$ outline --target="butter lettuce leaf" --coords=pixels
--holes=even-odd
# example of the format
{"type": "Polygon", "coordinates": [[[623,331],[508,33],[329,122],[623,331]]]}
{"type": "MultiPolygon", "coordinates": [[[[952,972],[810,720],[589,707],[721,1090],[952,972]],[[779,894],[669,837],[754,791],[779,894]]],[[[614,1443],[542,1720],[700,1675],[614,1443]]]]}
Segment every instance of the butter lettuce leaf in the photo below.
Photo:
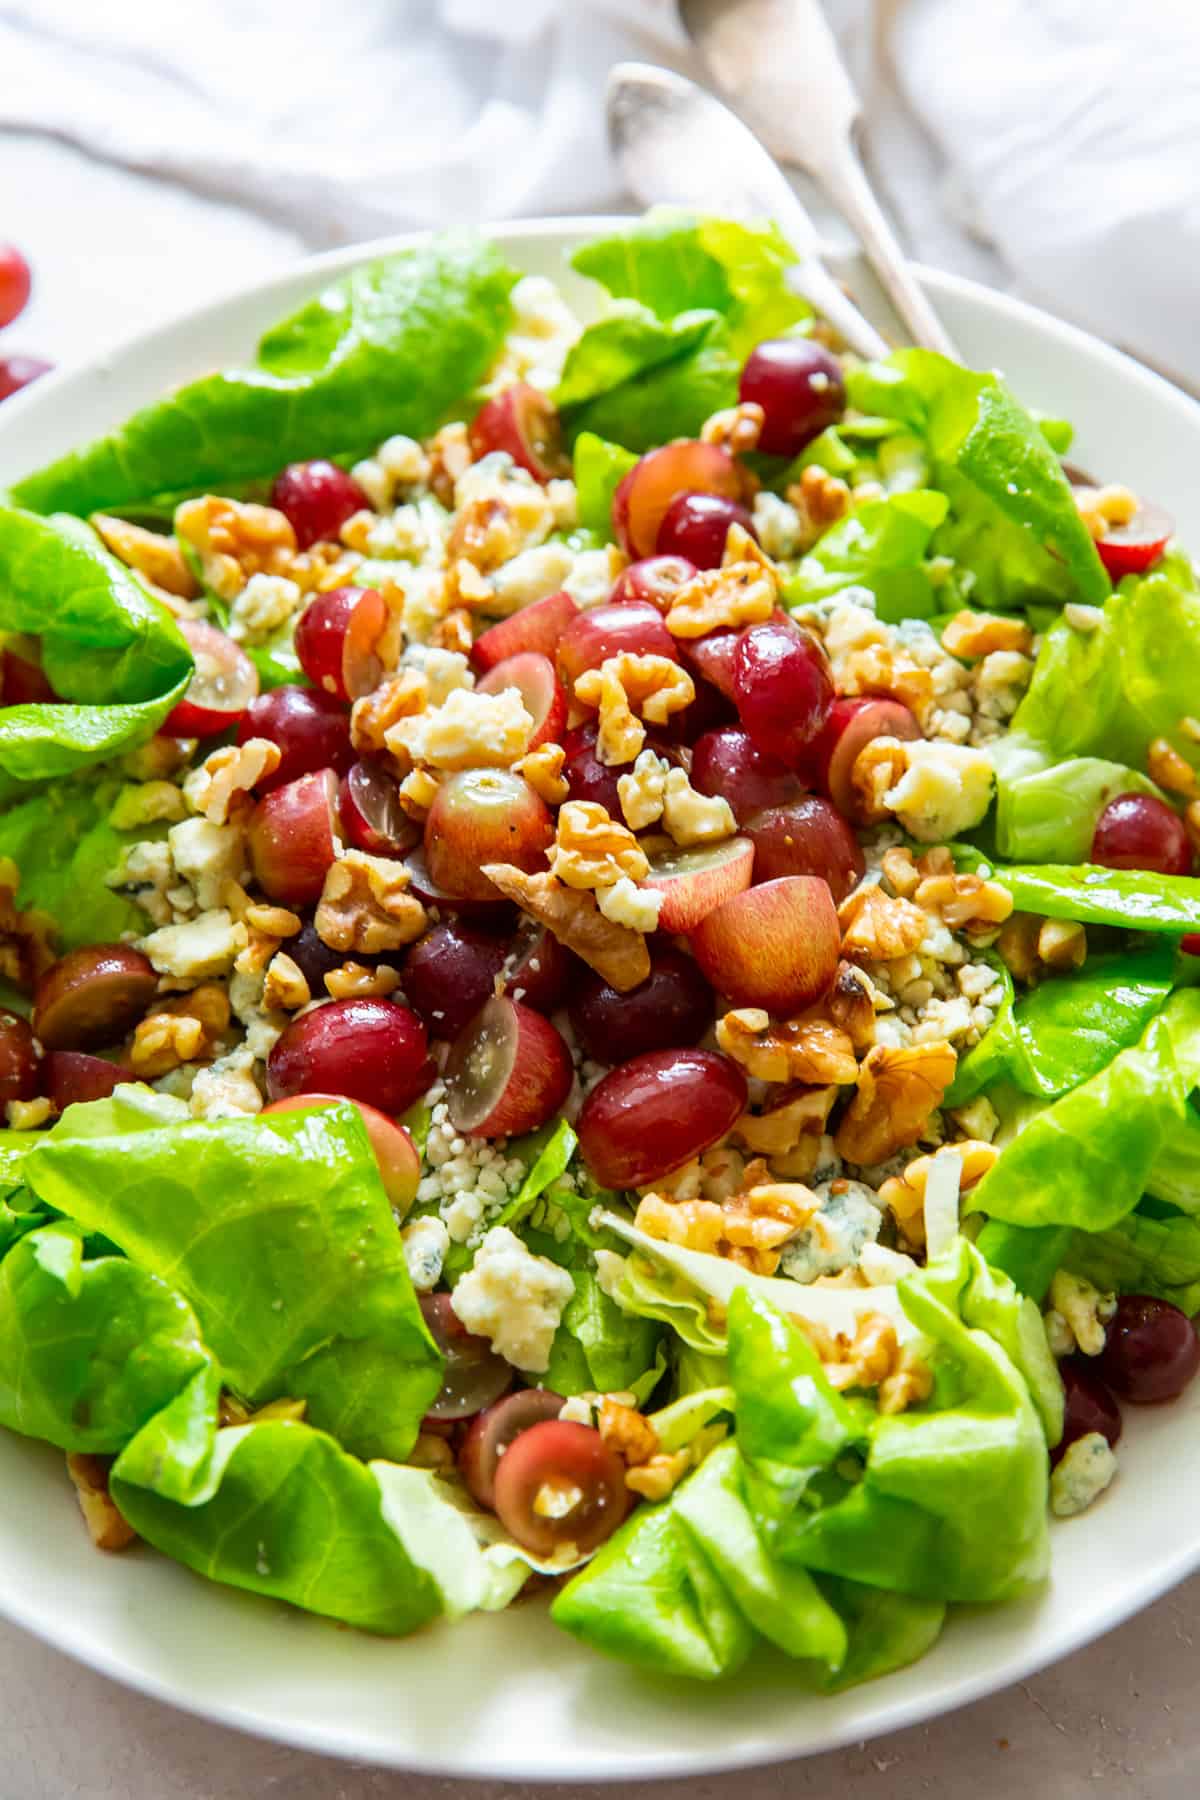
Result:
{"type": "Polygon", "coordinates": [[[889,623],[935,615],[938,605],[925,562],[933,534],[947,516],[946,496],[925,488],[863,503],[822,535],[814,549],[806,554],[784,584],[785,599],[791,607],[814,604],[853,585],[868,589],[875,596],[877,616],[889,623]]]}
{"type": "Polygon", "coordinates": [[[138,1266],[166,1280],[188,1300],[229,1385],[254,1404],[285,1394],[308,1401],[310,1418],[360,1455],[406,1456],[440,1383],[441,1362],[413,1295],[401,1244],[360,1119],[349,1106],[253,1118],[181,1123],[96,1136],[46,1137],[25,1160],[21,1170],[38,1199],[116,1244],[138,1266]]]}
{"type": "Polygon", "coordinates": [[[995,863],[968,848],[957,847],[956,859],[961,866],[985,870],[1012,894],[1015,910],[1044,916],[1146,932],[1179,935],[1200,929],[1200,879],[1188,876],[1168,876],[1151,872],[1116,870],[1089,863],[1075,865],[995,863]]]}
{"type": "Polygon", "coordinates": [[[575,439],[573,460],[580,525],[596,533],[603,542],[613,542],[612,505],[616,490],[624,476],[638,459],[634,453],[598,437],[593,432],[583,431],[575,439]]]}
{"type": "MultiPolygon", "coordinates": [[[[1151,1295],[1174,1303],[1190,1316],[1200,1310],[1200,1218],[1170,1211],[1154,1217],[1140,1208],[1102,1233],[1076,1233],[1063,1259],[1066,1268],[1094,1282],[1100,1290],[1151,1295]]],[[[1200,1209],[1200,1193],[1195,1200],[1200,1209]]]]}
{"type": "Polygon", "coordinates": [[[932,351],[904,348],[882,363],[867,364],[849,374],[850,402],[864,412],[898,420],[925,443],[933,468],[932,484],[949,497],[950,513],[933,546],[971,573],[971,601],[985,607],[1017,608],[1031,601],[1104,603],[1111,584],[1077,509],[1059,461],[1036,421],[1022,408],[997,373],[971,371],[932,351]]]}
{"type": "Polygon", "coordinates": [[[1188,989],[1175,994],[1134,1045],[1120,1051],[1104,1069],[1034,1115],[972,1192],[972,1206],[992,1217],[1020,1226],[1068,1226],[1091,1232],[1107,1231],[1137,1207],[1164,1142],[1187,1116],[1188,1096],[1197,1079],[1197,1053],[1200,1048],[1200,993],[1188,989]]]}
{"type": "Polygon", "coordinates": [[[49,913],[59,928],[59,946],[66,951],[81,945],[111,941],[146,930],[146,917],[135,904],[106,885],[106,881],[118,868],[124,846],[148,834],[145,830],[121,833],[111,825],[110,814],[121,784],[111,778],[81,778],[55,784],[19,801],[0,814],[0,855],[12,858],[20,872],[19,904],[49,913]]]}
{"type": "Polygon", "coordinates": [[[354,269],[264,336],[251,367],[202,377],[134,414],[121,428],[27,476],[12,490],[19,504],[39,512],[63,511],[79,514],[125,508],[160,495],[230,487],[272,473],[291,459],[360,454],[395,432],[424,437],[479,383],[499,351],[510,322],[509,292],[517,277],[494,247],[473,235],[447,236],[354,269]]]}

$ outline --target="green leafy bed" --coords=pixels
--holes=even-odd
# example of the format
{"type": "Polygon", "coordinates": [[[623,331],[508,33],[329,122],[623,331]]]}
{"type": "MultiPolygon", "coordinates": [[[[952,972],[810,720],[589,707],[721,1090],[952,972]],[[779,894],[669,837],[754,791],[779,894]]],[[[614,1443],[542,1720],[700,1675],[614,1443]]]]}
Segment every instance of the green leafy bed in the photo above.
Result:
{"type": "MultiPolygon", "coordinates": [[[[530,1173],[498,1219],[571,1275],[573,1292],[554,1341],[545,1383],[566,1394],[630,1389],[653,1413],[663,1450],[695,1452],[697,1465],[665,1502],[642,1506],[553,1602],[558,1625],[644,1668],[711,1680],[766,1643],[795,1660],[799,1678],[828,1691],[911,1662],[936,1639],[948,1606],[1003,1601],[1045,1578],[1048,1450],[1062,1432],[1062,1394],[1037,1307],[1056,1269],[1200,1307],[1200,1002],[1178,940],[1200,926],[1200,881],[1094,868],[1086,861],[1098,812],[1116,792],[1157,791],[1142,769],[1157,736],[1200,770],[1200,748],[1180,726],[1200,685],[1200,593],[1180,555],[1113,591],[1061,471],[1069,430],[1026,413],[1001,380],[919,350],[850,369],[848,413],[790,464],[760,456],[755,472],[778,494],[808,465],[876,483],[876,494],[785,567],[787,603],[814,608],[853,588],[889,623],[938,622],[967,604],[1023,614],[1043,636],[1034,677],[1009,731],[995,744],[996,808],[956,857],[1007,885],[1019,910],[1095,927],[1086,965],[1019,995],[999,963],[1006,996],[990,1032],[961,1062],[950,1104],[987,1099],[999,1118],[1004,1154],[971,1196],[979,1235],[870,1299],[933,1372],[929,1397],[896,1416],[833,1390],[795,1317],[838,1328],[854,1325],[854,1295],[748,1275],[731,1264],[641,1237],[620,1197],[591,1189],[565,1121],[518,1148],[530,1173]]],[[[0,1424],[65,1449],[112,1457],[111,1493],[141,1536],[202,1574],[382,1633],[509,1602],[535,1565],[450,1482],[405,1463],[442,1375],[363,1128],[352,1107],[196,1123],[176,1101],[125,1086],[110,1100],[72,1108],[44,1135],[0,1133],[0,1424]],[[305,1415],[222,1425],[222,1393],[248,1408],[302,1400],[305,1415]]],[[[123,847],[120,758],[157,731],[186,687],[193,664],[183,636],[155,595],[104,550],[85,521],[98,508],[164,519],[180,495],[254,491],[291,457],[355,458],[398,431],[422,436],[468,411],[508,332],[514,271],[477,239],[448,238],[353,272],[269,332],[243,368],[199,379],[15,486],[0,509],[0,634],[37,634],[58,702],[0,710],[0,850],[22,869],[21,900],[54,914],[67,947],[137,931],[142,916],[105,883],[123,847]]],[[[574,262],[604,299],[567,358],[556,398],[573,453],[582,528],[609,539],[613,491],[639,454],[733,403],[743,357],[762,337],[812,328],[783,278],[789,251],[775,230],[662,213],[581,249],[574,262]]],[[[451,1285],[468,1270],[473,1252],[456,1244],[446,1262],[451,1285]]]]}

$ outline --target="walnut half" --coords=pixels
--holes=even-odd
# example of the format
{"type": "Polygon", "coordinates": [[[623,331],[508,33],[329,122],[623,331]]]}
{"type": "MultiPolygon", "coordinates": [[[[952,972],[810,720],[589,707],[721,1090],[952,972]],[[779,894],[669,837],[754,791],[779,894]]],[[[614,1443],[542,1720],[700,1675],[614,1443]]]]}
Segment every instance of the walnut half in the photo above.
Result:
{"type": "Polygon", "coordinates": [[[317,934],[326,945],[339,952],[373,954],[397,950],[423,934],[427,921],[423,906],[407,890],[410,875],[402,863],[350,849],[328,869],[314,921],[317,934]]]}
{"type": "Polygon", "coordinates": [[[869,1052],[859,1071],[857,1091],[837,1130],[834,1141],[837,1153],[850,1163],[869,1166],[882,1163],[902,1147],[915,1143],[952,1080],[958,1058],[950,1043],[938,1040],[904,1047],[877,1045],[869,1052]]]}
{"type": "Polygon", "coordinates": [[[592,892],[568,889],[547,871],[532,875],[510,864],[485,864],[482,871],[504,895],[545,926],[618,992],[628,992],[649,977],[651,966],[644,936],[632,928],[612,921],[601,912],[592,892]]]}

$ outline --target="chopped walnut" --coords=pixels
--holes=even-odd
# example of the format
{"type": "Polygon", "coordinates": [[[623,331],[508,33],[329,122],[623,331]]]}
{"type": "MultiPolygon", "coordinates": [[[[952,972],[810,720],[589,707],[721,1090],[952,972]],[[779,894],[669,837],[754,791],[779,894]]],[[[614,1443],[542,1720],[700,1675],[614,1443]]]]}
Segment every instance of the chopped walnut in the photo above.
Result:
{"type": "Polygon", "coordinates": [[[302,587],[312,587],[317,567],[315,560],[299,554],[294,529],[284,514],[273,508],[209,495],[182,503],[175,511],[174,524],[177,537],[190,546],[198,558],[205,585],[227,602],[235,598],[253,575],[262,573],[296,579],[302,587]]]}
{"type": "Polygon", "coordinates": [[[872,1165],[884,1162],[899,1149],[916,1142],[953,1078],[957,1061],[956,1052],[948,1042],[937,1040],[901,1047],[878,1045],[871,1049],[859,1069],[857,1090],[835,1133],[834,1146],[844,1160],[861,1165],[872,1165]]]}
{"type": "Polygon", "coordinates": [[[881,866],[883,876],[896,894],[902,898],[911,899],[922,879],[909,849],[893,846],[884,853],[881,866]]]}
{"type": "Polygon", "coordinates": [[[599,709],[598,760],[610,766],[634,760],[644,746],[645,734],[641,719],[664,725],[671,715],[689,706],[696,696],[692,678],[676,663],[664,656],[623,652],[604,661],[599,668],[586,670],[575,680],[574,693],[579,702],[599,709]]]}
{"type": "Polygon", "coordinates": [[[818,1345],[826,1377],[835,1389],[876,1389],[879,1412],[894,1415],[933,1393],[932,1372],[908,1346],[900,1347],[893,1322],[877,1312],[860,1316],[852,1341],[840,1335],[834,1341],[832,1355],[827,1353],[827,1342],[818,1345]]]}
{"type": "Polygon", "coordinates": [[[772,1022],[767,1012],[757,1008],[741,1008],[725,1013],[717,1023],[716,1036],[719,1047],[754,1078],[772,1082],[798,1082],[810,1085],[846,1085],[856,1080],[859,1067],[849,1035],[825,1018],[811,1016],[788,1022],[772,1022]]]}
{"type": "Polygon", "coordinates": [[[222,825],[228,822],[235,809],[244,808],[251,790],[263,779],[276,771],[282,759],[278,744],[263,738],[251,738],[243,744],[225,746],[212,752],[184,781],[184,794],[193,811],[204,816],[212,824],[222,825]]]}
{"type": "Polygon", "coordinates": [[[624,876],[639,882],[649,871],[647,856],[629,829],[613,819],[603,806],[593,802],[567,801],[558,813],[556,839],[550,864],[554,876],[572,888],[593,889],[612,885],[624,876]]]}
{"type": "Polygon", "coordinates": [[[51,1100],[43,1095],[30,1100],[10,1100],[5,1103],[5,1118],[9,1129],[15,1131],[28,1131],[37,1129],[50,1120],[55,1109],[51,1100]]]}
{"type": "Polygon", "coordinates": [[[772,1275],[779,1265],[781,1249],[809,1220],[818,1207],[817,1198],[802,1184],[754,1180],[756,1175],[766,1173],[765,1164],[751,1164],[746,1176],[754,1183],[721,1201],[702,1199],[673,1200],[652,1191],[640,1200],[635,1219],[636,1226],[649,1236],[726,1258],[759,1274],[772,1275]]]}
{"type": "Polygon", "coordinates": [[[210,1060],[215,1055],[218,1039],[230,1027],[230,1005],[224,988],[212,983],[205,983],[174,1000],[162,1001],[136,1026],[130,1052],[130,1066],[141,1079],[153,1080],[188,1062],[210,1060]]]}
{"type": "Polygon", "coordinates": [[[1037,939],[1037,955],[1047,967],[1057,969],[1080,968],[1085,961],[1087,954],[1087,941],[1085,927],[1077,921],[1047,919],[1042,922],[1037,939]]]}
{"type": "Polygon", "coordinates": [[[886,796],[902,779],[908,768],[907,750],[901,740],[887,736],[880,736],[867,743],[855,759],[851,771],[851,784],[857,816],[869,824],[876,824],[889,817],[886,796]]]}
{"type": "Polygon", "coordinates": [[[235,972],[242,975],[261,975],[282,945],[276,936],[248,928],[246,942],[237,955],[234,965],[235,972]]]}
{"type": "Polygon", "coordinates": [[[402,669],[385,680],[370,693],[355,701],[351,711],[350,730],[352,745],[361,754],[381,753],[387,748],[386,733],[401,720],[424,712],[429,702],[429,687],[425,675],[414,669],[402,669]]]}
{"type": "Polygon", "coordinates": [[[879,1190],[879,1201],[890,1208],[906,1240],[915,1247],[925,1242],[923,1206],[929,1175],[937,1156],[950,1152],[960,1160],[960,1191],[965,1192],[976,1185],[997,1161],[1000,1151],[987,1141],[967,1139],[956,1142],[931,1155],[922,1156],[909,1163],[901,1175],[887,1179],[879,1190]]]}
{"type": "Polygon", "coordinates": [[[654,1426],[635,1408],[619,1401],[612,1394],[601,1397],[597,1411],[596,1426],[606,1446],[620,1456],[628,1468],[646,1463],[659,1452],[659,1438],[654,1426]]]}
{"type": "Polygon", "coordinates": [[[824,1004],[831,1020],[848,1036],[855,1051],[860,1053],[870,1048],[876,1037],[875,1011],[871,987],[863,973],[852,964],[843,961],[839,963],[834,983],[824,1004]]]}
{"type": "Polygon", "coordinates": [[[700,435],[702,441],[728,450],[733,457],[747,454],[757,449],[765,418],[763,407],[756,402],[741,402],[735,406],[713,413],[702,425],[700,435]]]}
{"type": "Polygon", "coordinates": [[[653,1503],[667,1498],[689,1470],[695,1465],[688,1446],[674,1453],[660,1452],[646,1462],[628,1470],[625,1477],[625,1485],[631,1491],[653,1503]]]}
{"type": "Polygon", "coordinates": [[[427,919],[423,905],[407,892],[410,875],[403,863],[351,849],[329,867],[313,922],[321,941],[336,951],[372,954],[397,950],[418,938],[426,929],[427,919]]]}
{"type": "Polygon", "coordinates": [[[137,1534],[118,1511],[109,1493],[109,1472],[112,1458],[75,1452],[66,1454],[67,1471],[75,1488],[80,1508],[94,1545],[99,1549],[110,1552],[122,1550],[137,1540],[137,1534]]]}
{"type": "Polygon", "coordinates": [[[923,941],[929,929],[929,920],[921,908],[907,900],[887,895],[880,886],[862,884],[844,899],[837,910],[842,932],[842,949],[846,957],[888,961],[915,951],[923,941]]]}
{"type": "Polygon", "coordinates": [[[564,887],[549,871],[531,875],[509,864],[485,864],[482,871],[502,893],[549,930],[619,992],[628,992],[650,976],[650,959],[643,934],[603,916],[592,893],[564,887]]]}
{"type": "Polygon", "coordinates": [[[514,557],[523,548],[524,534],[511,509],[499,495],[482,493],[470,496],[458,507],[447,543],[447,554],[452,564],[463,559],[482,574],[492,572],[514,557]]]}
{"type": "Polygon", "coordinates": [[[736,524],[730,527],[729,537],[740,560],[731,561],[728,547],[721,567],[702,571],[673,590],[666,616],[667,629],[677,638],[697,639],[714,630],[727,627],[737,629],[769,619],[778,600],[778,580],[772,565],[759,551],[756,557],[746,554],[746,546],[756,546],[744,529],[736,524]]]}
{"type": "Polygon", "coordinates": [[[435,624],[430,641],[433,646],[464,655],[469,655],[474,641],[470,613],[464,606],[454,606],[435,624]]]}
{"type": "Polygon", "coordinates": [[[453,507],[455,484],[472,464],[473,458],[467,427],[463,422],[455,422],[444,427],[435,434],[427,447],[430,468],[429,484],[434,494],[444,506],[453,507]]]}
{"type": "Polygon", "coordinates": [[[824,1131],[838,1091],[835,1084],[821,1087],[786,1088],[758,1114],[744,1113],[732,1129],[731,1137],[759,1156],[769,1158],[774,1172],[789,1179],[802,1179],[810,1173],[815,1165],[824,1131]]]}
{"type": "Polygon", "coordinates": [[[975,874],[941,873],[924,877],[916,891],[915,898],[917,905],[940,916],[951,930],[987,929],[1004,923],[1013,912],[1012,893],[998,883],[975,874]]]}
{"type": "Polygon", "coordinates": [[[891,643],[869,645],[848,653],[838,670],[838,690],[849,695],[879,695],[895,698],[910,707],[920,721],[936,695],[932,672],[919,664],[906,652],[891,643]]]}
{"type": "Polygon", "coordinates": [[[1033,648],[1033,634],[1026,622],[1016,617],[973,612],[965,609],[954,615],[942,631],[942,642],[945,649],[957,657],[971,659],[985,656],[996,651],[1013,651],[1027,653],[1033,648]]]}
{"type": "Polygon", "coordinates": [[[120,561],[146,578],[154,587],[183,600],[193,600],[200,592],[199,585],[184,557],[176,538],[143,528],[124,519],[98,513],[92,516],[91,523],[106,546],[120,561]]]}
{"type": "Polygon", "coordinates": [[[436,797],[440,783],[436,775],[426,768],[415,768],[410,771],[399,784],[398,795],[401,807],[407,817],[418,823],[423,823],[436,797]]]}
{"type": "Polygon", "coordinates": [[[568,797],[569,785],[562,772],[565,759],[565,753],[562,744],[547,742],[527,753],[514,766],[514,772],[522,775],[543,801],[550,807],[559,806],[568,797]]]}
{"type": "Polygon", "coordinates": [[[251,903],[245,910],[242,916],[248,927],[254,931],[280,939],[295,935],[301,931],[303,922],[299,915],[284,907],[265,903],[251,903]]]}
{"type": "Polygon", "coordinates": [[[20,884],[20,873],[11,858],[0,857],[0,976],[22,991],[30,991],[55,960],[52,944],[58,928],[49,916],[35,909],[18,910],[14,903],[20,884]]]}
{"type": "Polygon", "coordinates": [[[827,528],[845,516],[851,505],[850,490],[844,481],[814,463],[802,470],[798,481],[789,485],[785,492],[786,499],[794,507],[800,518],[800,542],[802,549],[810,548],[827,528]]]}
{"type": "Polygon", "coordinates": [[[1147,749],[1147,770],[1152,780],[1167,791],[1192,800],[1200,796],[1200,785],[1195,771],[1182,755],[1174,749],[1167,738],[1160,736],[1152,740],[1147,749]]]}
{"type": "Polygon", "coordinates": [[[332,999],[369,998],[385,998],[398,988],[400,978],[398,969],[383,963],[368,967],[351,960],[324,975],[324,986],[332,999]]]}
{"type": "Polygon", "coordinates": [[[1090,535],[1097,541],[1102,541],[1113,527],[1128,524],[1138,511],[1140,502],[1135,494],[1126,486],[1119,484],[1107,484],[1098,488],[1093,486],[1075,487],[1074,496],[1077,510],[1090,535]]]}
{"type": "Polygon", "coordinates": [[[263,1004],[268,1010],[297,1011],[310,1003],[312,997],[307,979],[298,964],[285,952],[279,951],[267,966],[263,991],[263,1004]]]}

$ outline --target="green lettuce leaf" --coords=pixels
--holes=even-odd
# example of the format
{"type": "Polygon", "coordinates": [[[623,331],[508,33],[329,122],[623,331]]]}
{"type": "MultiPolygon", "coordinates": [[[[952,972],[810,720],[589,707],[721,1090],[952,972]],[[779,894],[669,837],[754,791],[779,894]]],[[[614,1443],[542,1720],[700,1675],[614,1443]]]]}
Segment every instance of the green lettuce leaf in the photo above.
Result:
{"type": "Polygon", "coordinates": [[[985,607],[1017,607],[1034,600],[1103,603],[1111,584],[1077,509],[1058,459],[1038,426],[995,372],[973,372],[929,350],[907,349],[896,352],[884,363],[868,364],[851,372],[847,382],[851,403],[865,413],[899,420],[925,442],[934,470],[932,485],[947,494],[951,512],[933,546],[971,573],[971,600],[985,607]]]}
{"type": "Polygon", "coordinates": [[[104,885],[120,864],[123,847],[148,834],[145,830],[120,833],[112,827],[109,816],[121,785],[117,780],[102,778],[60,782],[18,802],[0,815],[0,855],[12,858],[21,873],[19,904],[48,912],[58,924],[60,947],[65,950],[145,932],[147,920],[137,905],[104,885]]]}
{"type": "Polygon", "coordinates": [[[1187,1097],[1197,1078],[1196,1057],[1200,1042],[1200,992],[1185,990],[1175,994],[1145,1030],[1139,1042],[1119,1052],[1104,1069],[1031,1117],[972,1193],[972,1206],[988,1215],[1021,1226],[1069,1226],[1092,1232],[1108,1230],[1136,1208],[1167,1135],[1186,1117],[1187,1097]]]}
{"type": "Polygon", "coordinates": [[[123,508],[155,496],[229,486],[271,474],[292,459],[362,453],[397,431],[422,438],[438,426],[447,410],[472,392],[499,351],[510,322],[509,294],[516,277],[493,246],[473,236],[447,236],[353,270],[263,337],[252,367],[200,378],[135,414],[118,430],[24,478],[13,490],[18,503],[40,513],[59,510],[80,514],[123,508]]]}
{"type": "Polygon", "coordinates": [[[22,1166],[37,1198],[114,1243],[142,1268],[169,1281],[189,1302],[230,1386],[256,1404],[284,1394],[307,1400],[311,1419],[359,1455],[406,1456],[440,1382],[440,1360],[414,1298],[400,1241],[360,1118],[349,1106],[253,1118],[181,1123],[102,1136],[45,1137],[22,1166]]]}
{"type": "Polygon", "coordinates": [[[1188,1213],[1200,1213],[1200,1116],[1193,1102],[1186,1109],[1183,1117],[1169,1126],[1147,1180],[1147,1191],[1154,1197],[1188,1213]]]}
{"type": "Polygon", "coordinates": [[[1153,1217],[1138,1209],[1105,1232],[1075,1234],[1063,1259],[1066,1268],[1092,1281],[1101,1291],[1146,1294],[1170,1301],[1191,1316],[1200,1310],[1200,1219],[1172,1212],[1162,1217],[1153,1217]]]}
{"type": "Polygon", "coordinates": [[[593,432],[583,431],[575,439],[573,460],[580,525],[594,532],[605,542],[613,542],[612,505],[617,486],[638,459],[633,452],[599,438],[593,432]]]}
{"type": "Polygon", "coordinates": [[[988,874],[1012,894],[1015,910],[1046,916],[1146,932],[1179,935],[1200,929],[1200,879],[1188,876],[1168,876],[1150,872],[1115,870],[1099,865],[1017,864],[996,863],[968,845],[954,846],[957,865],[988,874]]]}
{"type": "Polygon", "coordinates": [[[813,604],[852,585],[868,588],[875,597],[878,616],[887,623],[935,614],[937,607],[934,590],[924,564],[932,536],[947,514],[946,497],[932,490],[920,489],[865,503],[829,529],[784,583],[785,600],[793,607],[813,604]]]}
{"type": "Polygon", "coordinates": [[[345,1453],[331,1437],[296,1421],[266,1421],[217,1432],[206,1483],[186,1504],[160,1493],[142,1438],[135,1438],[114,1466],[109,1487],[120,1510],[141,1537],[203,1576],[297,1605],[373,1632],[402,1635],[437,1617],[504,1605],[524,1580],[528,1567],[508,1553],[499,1557],[480,1547],[471,1525],[428,1472],[378,1461],[366,1466],[345,1453]]]}
{"type": "MultiPolygon", "coordinates": [[[[677,437],[696,437],[708,416],[735,403],[740,365],[730,349],[726,322],[714,313],[702,324],[689,314],[689,328],[683,336],[688,345],[685,353],[666,359],[657,354],[655,339],[647,340],[653,352],[648,361],[622,381],[594,393],[584,403],[559,407],[570,442],[585,430],[638,454],[677,437]],[[698,336],[690,329],[695,322],[698,336]]],[[[570,352],[576,371],[586,370],[593,387],[600,373],[591,363],[591,333],[604,331],[604,322],[589,327],[570,352]]],[[[602,366],[610,361],[606,343],[602,366]]]]}
{"type": "Polygon", "coordinates": [[[722,315],[728,323],[731,354],[740,362],[761,339],[786,332],[811,314],[808,305],[788,288],[783,278],[796,257],[777,227],[704,217],[666,208],[656,209],[628,228],[590,241],[572,256],[573,267],[605,287],[614,300],[635,300],[663,321],[696,309],[707,309],[722,315]]]}
{"type": "Polygon", "coordinates": [[[21,783],[65,776],[151,737],[185,689],[192,669],[191,653],[169,613],[127,568],[105,550],[90,527],[71,517],[43,518],[0,504],[0,630],[39,635],[44,669],[61,702],[24,704],[0,709],[0,798],[11,798],[21,783]]]}
{"type": "Polygon", "coordinates": [[[947,1101],[959,1106],[994,1080],[1007,1080],[1025,1094],[1053,1100],[1104,1069],[1119,1051],[1136,1042],[1151,1019],[1164,1005],[1173,987],[1174,946],[1163,941],[1146,949],[1092,958],[1077,973],[1047,980],[1016,1002],[1007,1004],[981,1042],[964,1057],[947,1101]]]}
{"type": "Polygon", "coordinates": [[[990,1219],[985,1223],[976,1240],[977,1248],[993,1269],[1009,1278],[1019,1292],[1040,1305],[1072,1241],[1073,1233],[1071,1227],[1014,1225],[1000,1219],[990,1219]]]}
{"type": "Polygon", "coordinates": [[[1122,794],[1141,793],[1162,797],[1159,789],[1148,778],[1122,764],[1095,757],[1073,757],[1022,773],[1009,773],[1014,745],[1007,739],[999,739],[992,758],[997,770],[997,801],[995,817],[995,842],[998,855],[1020,862],[1086,863],[1099,816],[1110,800],[1122,794]]]}
{"type": "Polygon", "coordinates": [[[710,311],[686,312],[666,321],[635,301],[620,301],[582,334],[568,353],[555,395],[557,407],[568,413],[665,363],[687,356],[710,338],[714,326],[720,323],[719,315],[710,311]]]}

